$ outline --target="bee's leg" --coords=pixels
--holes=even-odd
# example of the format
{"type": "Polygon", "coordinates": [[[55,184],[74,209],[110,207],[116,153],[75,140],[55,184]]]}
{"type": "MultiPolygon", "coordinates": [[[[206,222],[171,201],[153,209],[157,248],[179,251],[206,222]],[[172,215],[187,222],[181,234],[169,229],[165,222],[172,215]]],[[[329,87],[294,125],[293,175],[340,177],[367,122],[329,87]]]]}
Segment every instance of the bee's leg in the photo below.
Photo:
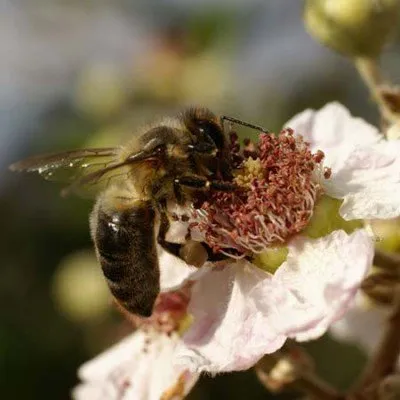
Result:
{"type": "Polygon", "coordinates": [[[166,241],[166,235],[169,229],[170,223],[166,211],[166,207],[162,205],[160,212],[160,224],[159,231],[157,239],[159,245],[165,249],[168,252],[175,256],[180,257],[180,250],[182,246],[181,244],[174,243],[166,241]]]}
{"type": "Polygon", "coordinates": [[[212,154],[217,152],[217,149],[214,143],[204,142],[199,142],[201,143],[187,145],[189,146],[188,147],[189,152],[203,154],[208,155],[212,155],[212,154]]]}
{"type": "MultiPolygon", "coordinates": [[[[157,239],[158,243],[164,250],[173,255],[182,259],[186,262],[188,261],[182,256],[184,247],[184,244],[179,244],[166,241],[166,235],[169,229],[170,223],[165,209],[162,205],[162,209],[160,211],[160,226],[158,235],[157,239]]],[[[207,253],[207,261],[219,261],[227,258],[227,256],[222,254],[218,254],[214,253],[210,247],[205,243],[197,243],[202,246],[207,253]]]]}
{"type": "Polygon", "coordinates": [[[174,184],[184,186],[189,188],[202,190],[205,189],[220,191],[233,191],[239,188],[235,183],[213,180],[209,180],[203,177],[195,175],[186,175],[175,179],[174,184]]]}
{"type": "Polygon", "coordinates": [[[174,181],[173,188],[174,194],[176,201],[178,205],[184,205],[185,201],[184,195],[183,195],[181,187],[175,182],[174,181]]]}

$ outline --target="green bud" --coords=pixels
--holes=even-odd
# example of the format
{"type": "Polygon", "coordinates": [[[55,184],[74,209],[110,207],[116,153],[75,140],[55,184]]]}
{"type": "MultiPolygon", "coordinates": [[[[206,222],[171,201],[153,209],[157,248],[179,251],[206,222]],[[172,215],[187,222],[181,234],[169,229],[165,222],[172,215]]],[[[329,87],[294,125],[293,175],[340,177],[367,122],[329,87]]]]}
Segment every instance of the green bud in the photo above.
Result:
{"type": "Polygon", "coordinates": [[[265,250],[261,253],[257,254],[253,260],[253,263],[261,269],[271,273],[274,273],[282,263],[286,260],[288,253],[288,247],[272,247],[265,250]]]}
{"type": "Polygon", "coordinates": [[[400,0],[306,0],[304,11],[304,19],[306,28],[313,37],[327,46],[339,52],[352,57],[363,57],[374,58],[379,55],[383,47],[387,42],[397,22],[400,5],[400,0]]]}
{"type": "Polygon", "coordinates": [[[315,207],[313,215],[307,226],[302,233],[311,238],[317,238],[325,236],[333,231],[342,229],[348,233],[352,233],[356,229],[362,227],[362,221],[358,220],[347,221],[342,218],[339,213],[339,210],[342,203],[342,200],[335,199],[325,195],[320,198],[315,207]]]}

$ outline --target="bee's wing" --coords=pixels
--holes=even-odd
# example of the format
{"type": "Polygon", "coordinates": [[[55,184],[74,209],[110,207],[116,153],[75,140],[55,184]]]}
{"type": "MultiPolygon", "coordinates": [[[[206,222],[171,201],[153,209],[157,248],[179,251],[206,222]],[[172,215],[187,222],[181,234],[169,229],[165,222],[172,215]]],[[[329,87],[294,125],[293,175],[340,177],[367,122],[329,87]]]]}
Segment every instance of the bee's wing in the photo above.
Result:
{"type": "Polygon", "coordinates": [[[81,195],[90,197],[103,187],[114,177],[128,173],[122,168],[127,164],[126,162],[120,163],[116,162],[117,148],[91,148],[36,156],[18,162],[11,165],[10,168],[13,171],[37,172],[47,180],[53,181],[57,181],[70,184],[71,185],[62,191],[64,195],[74,192],[81,195]]]}

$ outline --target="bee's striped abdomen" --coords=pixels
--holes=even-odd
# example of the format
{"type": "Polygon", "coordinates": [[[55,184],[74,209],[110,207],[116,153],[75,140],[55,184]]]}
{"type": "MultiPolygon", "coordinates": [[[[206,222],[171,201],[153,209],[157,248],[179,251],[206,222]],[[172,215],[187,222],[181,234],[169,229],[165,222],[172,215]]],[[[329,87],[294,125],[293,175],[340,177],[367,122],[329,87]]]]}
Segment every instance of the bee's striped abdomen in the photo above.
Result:
{"type": "Polygon", "coordinates": [[[98,206],[96,228],[92,233],[102,268],[108,284],[113,295],[128,311],[146,317],[151,315],[155,300],[160,290],[158,263],[154,229],[155,211],[150,201],[136,201],[132,207],[106,213],[98,206]]]}

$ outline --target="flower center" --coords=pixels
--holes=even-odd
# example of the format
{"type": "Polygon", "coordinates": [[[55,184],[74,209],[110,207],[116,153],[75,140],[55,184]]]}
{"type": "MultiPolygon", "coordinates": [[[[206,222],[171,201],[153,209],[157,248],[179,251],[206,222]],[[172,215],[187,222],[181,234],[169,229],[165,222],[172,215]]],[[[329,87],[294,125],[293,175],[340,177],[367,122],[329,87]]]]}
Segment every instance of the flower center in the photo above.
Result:
{"type": "Polygon", "coordinates": [[[234,180],[240,188],[232,192],[210,192],[205,201],[195,205],[195,221],[192,225],[203,234],[206,242],[216,251],[226,253],[227,249],[234,249],[234,254],[228,250],[228,254],[241,256],[249,252],[259,253],[272,246],[282,245],[292,236],[304,229],[312,216],[315,203],[323,192],[321,182],[330,177],[330,169],[324,169],[322,162],[324,157],[323,151],[312,152],[301,136],[294,136],[292,129],[285,129],[277,135],[260,133],[258,146],[247,155],[244,151],[244,159],[237,170],[234,180]]]}

